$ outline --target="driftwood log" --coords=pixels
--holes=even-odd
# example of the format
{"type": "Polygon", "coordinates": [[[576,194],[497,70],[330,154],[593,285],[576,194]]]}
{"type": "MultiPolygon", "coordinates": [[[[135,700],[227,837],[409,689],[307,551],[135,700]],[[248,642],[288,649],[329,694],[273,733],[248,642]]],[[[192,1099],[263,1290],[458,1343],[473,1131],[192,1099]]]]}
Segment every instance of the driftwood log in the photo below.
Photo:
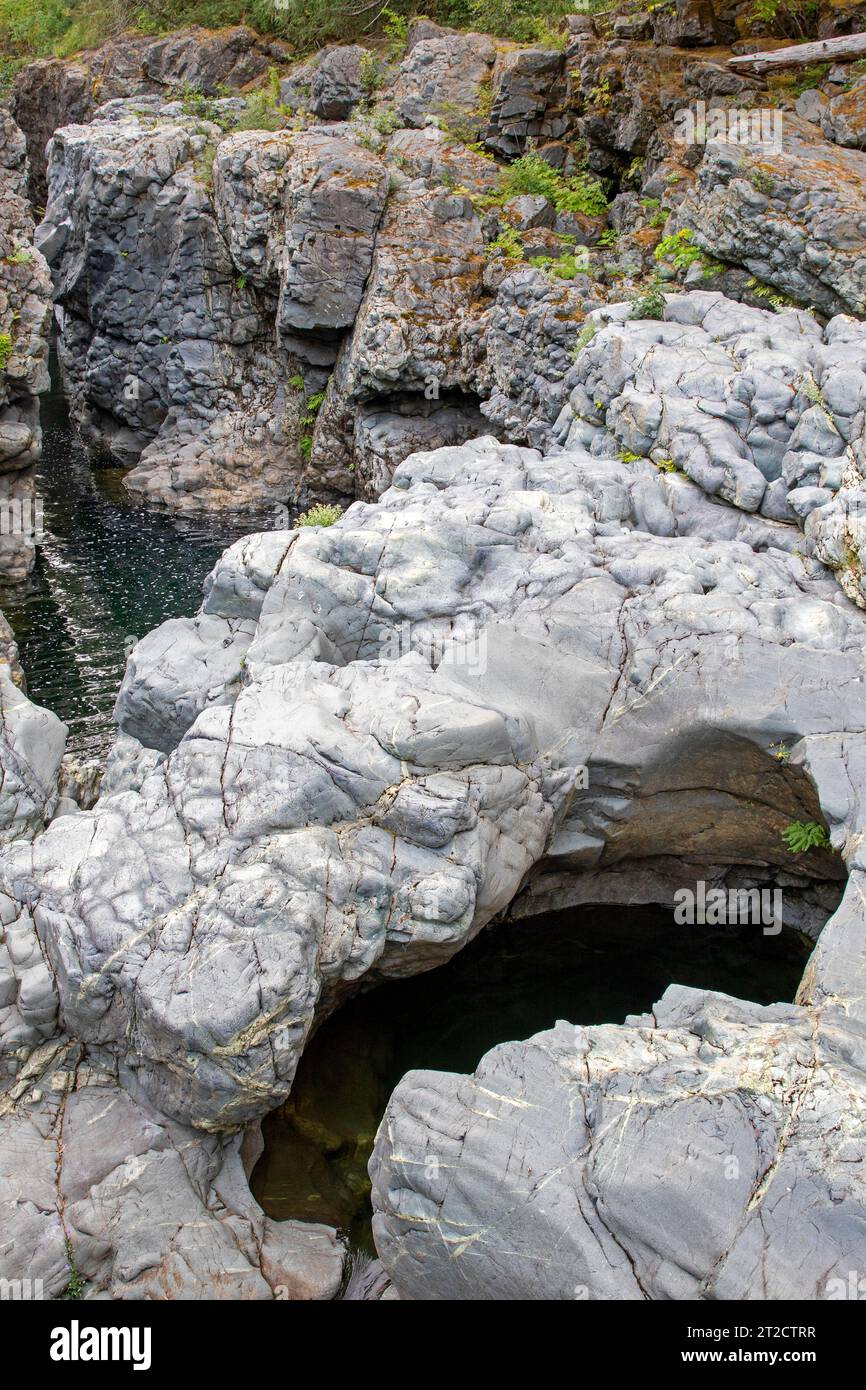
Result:
{"type": "Polygon", "coordinates": [[[728,60],[727,67],[744,74],[763,75],[778,69],[829,61],[847,61],[866,57],[866,33],[839,37],[781,48],[776,50],[736,56],[728,60]]]}

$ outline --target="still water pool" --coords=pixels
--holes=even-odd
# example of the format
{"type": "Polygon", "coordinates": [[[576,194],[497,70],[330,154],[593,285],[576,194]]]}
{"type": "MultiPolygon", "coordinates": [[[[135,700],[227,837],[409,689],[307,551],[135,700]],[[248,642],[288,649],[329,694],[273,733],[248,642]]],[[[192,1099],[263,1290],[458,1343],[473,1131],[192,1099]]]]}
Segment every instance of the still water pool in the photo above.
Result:
{"type": "Polygon", "coordinates": [[[103,755],[113,734],[111,713],[124,668],[130,638],[140,638],[166,618],[194,614],[201,601],[202,582],[224,549],[240,536],[273,523],[273,518],[246,513],[186,519],[137,506],[122,487],[122,470],[93,461],[70,423],[55,364],[52,360],[52,390],[40,401],[44,443],[37,488],[44,505],[44,536],[33,575],[25,583],[0,588],[0,605],[16,635],[31,698],[54,711],[70,728],[69,750],[87,756],[103,755]]]}
{"type": "Polygon", "coordinates": [[[484,1053],[501,1041],[525,1038],[563,1019],[580,1024],[621,1023],[627,1014],[648,1011],[671,982],[718,990],[764,1003],[792,1000],[813,944],[794,930],[764,937],[759,928],[681,927],[666,908],[573,908],[488,929],[444,967],[407,980],[386,984],[352,1000],[322,1025],[305,1051],[288,1104],[264,1121],[265,1150],[254,1171],[251,1188],[264,1209],[274,1218],[325,1222],[347,1231],[352,1243],[373,1253],[367,1167],[375,1133],[392,1090],[407,1070],[422,1068],[471,1073],[484,1053]]]}

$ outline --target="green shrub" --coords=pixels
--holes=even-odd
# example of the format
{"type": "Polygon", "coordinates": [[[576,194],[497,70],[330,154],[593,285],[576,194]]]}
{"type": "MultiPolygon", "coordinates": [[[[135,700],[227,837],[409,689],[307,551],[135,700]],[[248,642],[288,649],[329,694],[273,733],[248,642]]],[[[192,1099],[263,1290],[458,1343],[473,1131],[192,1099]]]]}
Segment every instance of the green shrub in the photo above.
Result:
{"type": "Polygon", "coordinates": [[[502,254],[506,260],[522,260],[524,249],[521,238],[513,227],[508,226],[493,240],[486,246],[486,255],[502,254]]]}
{"type": "Polygon", "coordinates": [[[528,44],[537,44],[547,47],[564,47],[563,37],[556,32],[555,25],[566,14],[573,12],[574,5],[553,0],[465,0],[461,3],[447,4],[437,8],[437,15],[448,23],[528,44]]]}
{"type": "Polygon", "coordinates": [[[578,267],[575,253],[567,253],[557,258],[542,255],[530,258],[529,265],[542,270],[546,273],[560,279],[569,280],[574,279],[578,272],[578,267]]]}
{"type": "Polygon", "coordinates": [[[335,504],[315,504],[306,512],[298,516],[295,522],[296,527],[307,526],[331,526],[343,515],[342,508],[335,504]]]}
{"type": "Polygon", "coordinates": [[[233,121],[234,128],[240,130],[255,130],[274,131],[284,127],[288,118],[292,114],[290,108],[280,102],[279,75],[277,68],[273,67],[269,70],[267,85],[245,95],[246,110],[233,121]]]}
{"type": "Polygon", "coordinates": [[[666,302],[662,282],[655,278],[644,293],[632,301],[633,306],[629,315],[629,319],[652,319],[659,320],[663,319],[666,302]]]}
{"type": "Polygon", "coordinates": [[[499,182],[499,195],[502,202],[520,195],[543,196],[560,211],[593,216],[601,215],[607,210],[608,204],[602,183],[584,170],[567,178],[533,151],[516,160],[502,172],[499,182]]]}
{"type": "Polygon", "coordinates": [[[13,342],[10,334],[3,331],[0,335],[0,369],[5,371],[13,351],[13,342]]]}
{"type": "Polygon", "coordinates": [[[751,14],[752,20],[771,29],[778,36],[799,39],[817,36],[817,23],[821,9],[820,0],[755,0],[751,14]]]}
{"type": "Polygon", "coordinates": [[[690,228],[683,228],[661,240],[655,250],[654,255],[657,261],[665,261],[675,266],[677,270],[686,270],[696,261],[701,259],[702,254],[699,248],[693,244],[694,234],[690,228]]]}

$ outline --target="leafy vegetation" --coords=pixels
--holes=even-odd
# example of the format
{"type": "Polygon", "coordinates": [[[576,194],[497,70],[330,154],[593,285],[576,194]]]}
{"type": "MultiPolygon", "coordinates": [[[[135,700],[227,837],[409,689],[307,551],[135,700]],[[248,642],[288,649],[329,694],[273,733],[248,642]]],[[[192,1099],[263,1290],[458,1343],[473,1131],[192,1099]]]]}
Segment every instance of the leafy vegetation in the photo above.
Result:
{"type": "Polygon", "coordinates": [[[500,254],[507,260],[522,260],[524,250],[522,241],[516,230],[509,226],[500,232],[498,236],[490,242],[486,248],[486,252],[488,256],[500,254]]]}
{"type": "Polygon", "coordinates": [[[607,210],[608,202],[602,182],[584,170],[569,177],[564,175],[534,152],[528,152],[508,166],[500,176],[498,194],[499,202],[521,195],[544,196],[558,211],[593,216],[601,215],[607,210]]]}
{"type": "Polygon", "coordinates": [[[596,324],[592,322],[587,322],[582,328],[575,341],[571,355],[573,361],[576,361],[579,355],[595,336],[598,330],[596,324]]]}
{"type": "Polygon", "coordinates": [[[663,282],[657,277],[652,280],[644,293],[632,301],[632,308],[628,318],[635,319],[654,319],[659,320],[663,318],[666,303],[663,282]]]}
{"type": "Polygon", "coordinates": [[[825,828],[816,822],[792,821],[782,833],[782,837],[789,851],[796,854],[803,853],[814,847],[821,848],[830,848],[830,840],[825,828]]]}
{"type": "Polygon", "coordinates": [[[578,272],[584,266],[578,266],[576,254],[571,251],[556,258],[543,255],[530,258],[529,265],[542,270],[547,274],[559,279],[568,280],[574,279],[578,272]]]}
{"type": "MultiPolygon", "coordinates": [[[[315,51],[330,42],[345,42],[373,37],[385,39],[388,58],[400,57],[405,49],[409,22],[418,7],[409,0],[367,4],[352,0],[251,0],[145,0],[131,4],[126,0],[0,0],[0,49],[7,55],[33,57],[55,53],[61,56],[96,47],[127,30],[157,35],[196,24],[216,29],[244,22],[264,35],[287,39],[299,54],[315,51]]],[[[566,39],[556,31],[560,18],[574,8],[565,0],[436,0],[428,9],[437,21],[460,28],[478,30],[522,42],[562,47],[566,39]]],[[[604,8],[592,0],[591,8],[604,8]]]]}
{"type": "Polygon", "coordinates": [[[13,351],[13,341],[11,336],[7,331],[0,333],[0,370],[6,370],[9,361],[13,351]]]}
{"type": "Polygon", "coordinates": [[[755,0],[751,16],[753,21],[784,37],[802,39],[816,36],[818,19],[821,7],[820,0],[755,0]]]}
{"type": "Polygon", "coordinates": [[[57,1297],[62,1300],[79,1300],[83,1298],[87,1282],[77,1269],[74,1257],[74,1252],[71,1239],[64,1230],[64,1243],[67,1259],[67,1269],[69,1273],[67,1284],[57,1297]]]}
{"type": "Polygon", "coordinates": [[[342,508],[335,504],[316,504],[307,511],[298,516],[295,522],[295,526],[331,526],[342,517],[342,508]]]}
{"type": "Polygon", "coordinates": [[[702,266],[705,278],[711,276],[724,268],[723,263],[705,254],[694,242],[694,232],[688,228],[683,228],[661,239],[654,253],[655,259],[672,267],[677,271],[684,272],[696,263],[702,266]]]}

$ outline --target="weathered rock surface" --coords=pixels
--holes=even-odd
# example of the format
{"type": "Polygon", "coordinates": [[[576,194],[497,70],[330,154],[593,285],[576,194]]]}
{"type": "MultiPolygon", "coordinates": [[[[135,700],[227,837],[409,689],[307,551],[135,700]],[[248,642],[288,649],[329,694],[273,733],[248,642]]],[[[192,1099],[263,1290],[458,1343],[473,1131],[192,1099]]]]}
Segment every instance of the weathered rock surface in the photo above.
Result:
{"type": "MultiPolygon", "coordinates": [[[[859,715],[858,658],[862,619],[821,568],[799,558],[796,529],[715,504],[686,478],[574,449],[546,457],[488,441],[409,458],[379,506],[357,505],[336,527],[269,534],[231,549],[213,575],[201,618],[160,629],[134,652],[118,708],[121,731],[160,756],[148,770],[112,773],[111,795],[6,858],[8,885],[46,923],[46,953],[64,979],[64,1023],[77,1035],[134,1055],[140,1079],[159,1108],[213,1128],[253,1117],[284,1097],[315,1013],[362,977],[414,970],[450,954],[509,900],[559,832],[568,866],[649,853],[654,835],[676,835],[687,854],[693,837],[679,821],[651,830],[638,809],[649,785],[635,770],[635,719],[645,753],[695,780],[694,758],[710,756],[699,730],[705,717],[739,776],[749,748],[828,729],[818,692],[831,678],[852,730],[859,715]],[[605,785],[572,799],[575,765],[589,758],[605,785]],[[777,706],[779,661],[795,691],[777,706]],[[124,858],[123,890],[113,887],[119,852],[124,858]],[[534,660],[514,665],[515,643],[534,660]]],[[[729,860],[780,865],[788,858],[765,807],[754,825],[733,795],[740,825],[723,848],[729,860]]],[[[809,796],[806,784],[780,774],[780,818],[809,796]]],[[[772,777],[770,758],[748,775],[772,777]]],[[[723,776],[712,759],[703,786],[723,776]]]]}
{"type": "Polygon", "coordinates": [[[407,1074],[391,1098],[372,1161],[376,1244],[401,1298],[478,1300],[823,1299],[862,1259],[863,1166],[864,1028],[838,1010],[786,1005],[763,1007],[673,984],[649,1015],[628,1020],[624,1026],[580,1028],[565,1022],[524,1042],[503,1044],[485,1056],[472,1078],[423,1071],[407,1074]]]}
{"type": "Polygon", "coordinates": [[[484,90],[490,82],[497,51],[493,41],[487,35],[444,33],[415,41],[402,63],[395,83],[390,94],[404,124],[411,127],[423,126],[428,116],[436,116],[448,121],[460,120],[475,125],[479,136],[484,128],[484,90]]]}
{"type": "Polygon", "coordinates": [[[46,146],[58,127],[89,121],[100,105],[112,99],[134,96],[167,95],[183,89],[214,97],[225,88],[237,90],[265,76],[272,62],[286,59],[289,51],[284,45],[263,39],[243,25],[212,32],[196,27],[158,38],[126,35],[70,62],[58,59],[43,59],[26,66],[16,77],[12,97],[12,112],[26,133],[33,180],[32,195],[40,206],[46,199],[46,146]]]}
{"type": "MultiPolygon", "coordinates": [[[[614,21],[614,41],[575,21],[567,50],[510,46],[417,23],[396,78],[357,46],[333,48],[282,80],[294,128],[227,133],[240,103],[165,99],[260,80],[273,53],[250,34],[137,41],[70,64],[29,68],[16,97],[34,151],[54,125],[47,212],[38,236],[56,275],[66,376],[87,437],[135,466],[126,483],[138,496],[184,509],[364,496],[335,527],[262,532],[230,548],[209,578],[200,614],[162,625],[133,651],[116,706],[119,734],[94,804],[95,778],[58,795],[63,726],[27,702],[11,636],[0,629],[0,1190],[8,1277],[35,1273],[60,1293],[70,1249],[92,1297],[334,1297],[343,1265],[333,1231],[268,1222],[248,1192],[258,1119],[285,1099],[312,1028],[355,989],[443,962],[494,917],[576,902],[666,901],[682,881],[785,888],[785,922],[818,939],[796,1004],[764,1007],[673,985],[649,1016],[587,1030],[572,1023],[493,1050],[473,1078],[412,1073],[394,1093],[373,1160],[378,1244],[397,1298],[814,1298],[863,1259],[863,840],[864,374],[864,213],[857,88],[799,105],[780,146],[678,143],[669,122],[686,102],[748,100],[755,87],[709,55],[645,45],[644,37],[696,48],[732,38],[734,12],[685,0],[663,14],[614,21]],[[518,228],[525,258],[598,241],[602,223],[529,197],[487,212],[497,167],[459,143],[477,138],[509,158],[532,142],[567,175],[584,140],[590,169],[622,187],[609,219],[627,250],[622,264],[564,282],[489,242],[518,228]],[[710,271],[746,297],[749,274],[829,316],[749,309],[718,293],[670,295],[661,320],[633,320],[615,285],[649,271],[666,213],[727,267],[710,271]],[[791,857],[780,835],[791,819],[826,821],[836,850],[791,857]]],[[[0,417],[0,456],[23,478],[39,437],[25,436],[44,365],[45,266],[6,255],[4,267],[32,317],[15,418],[0,417]]],[[[8,125],[5,198],[21,217],[23,143],[8,125]]]]}
{"type": "Polygon", "coordinates": [[[168,1121],[120,1087],[112,1059],[86,1055],[78,1043],[60,1036],[33,1049],[13,1081],[0,1088],[0,1213],[4,1238],[0,1267],[7,1280],[43,1280],[42,1297],[58,1297],[76,1276],[86,1284],[85,1297],[121,1299],[333,1299],[341,1282],[344,1251],[333,1231],[325,1226],[269,1220],[251,1197],[243,1164],[255,1158],[247,1139],[212,1139],[168,1121]]]}
{"type": "MultiPolygon", "coordinates": [[[[187,638],[156,634],[133,656],[129,688],[147,692],[131,705],[145,766],[117,765],[109,795],[3,858],[10,914],[36,931],[48,965],[32,1013],[14,1024],[27,1047],[56,1005],[65,1030],[134,1071],[136,1104],[215,1133],[262,1114],[284,1097],[313,1019],[359,982],[417,971],[449,956],[513,897],[532,872],[634,871],[665,852],[734,865],[745,881],[795,873],[803,885],[840,875],[833,855],[792,862],[779,837],[788,820],[823,814],[855,865],[859,803],[848,790],[863,752],[862,617],[820,568],[793,555],[795,528],[716,504],[686,478],[573,450],[542,456],[487,440],[409,458],[378,505],[357,504],[337,526],[250,538],[229,550],[211,577],[196,637],[217,655],[241,623],[250,637],[236,694],[207,660],[189,660],[187,638]],[[768,750],[783,739],[792,753],[782,764],[768,750]]],[[[704,1279],[744,1297],[808,1294],[829,1253],[859,1259],[860,1224],[836,1218],[843,1171],[826,1157],[826,1135],[859,1094],[815,1043],[812,1012],[735,1004],[737,1028],[675,1019],[607,1030],[567,1030],[569,1049],[599,1060],[561,1080],[561,1034],[527,1047],[545,1062],[537,1084],[527,1067],[525,1104],[573,1114],[571,1086],[588,1086],[615,1133],[623,1104],[604,1077],[629,1075],[648,1112],[629,1173],[634,1184],[654,1170],[652,1098],[674,1068],[695,1073],[666,1123],[689,1138],[680,1187],[658,1190],[691,1214],[660,1249],[651,1232],[669,1222],[669,1208],[635,1204],[603,1163],[592,1180],[618,1216],[571,1210],[565,1267],[541,1254],[525,1266],[551,1298],[583,1282],[593,1295],[700,1297],[704,1279]],[[779,1279],[748,1228],[733,1240],[743,1206],[772,1169],[775,1141],[794,1112],[816,1137],[787,1147],[778,1183],[795,1189],[824,1235],[815,1258],[778,1240],[779,1279]],[[698,1204],[688,1195],[730,1139],[744,1176],[698,1204]],[[728,1093],[740,1086],[748,1096],[718,1101],[725,1130],[712,1141],[691,1090],[728,1093]],[[785,1059],[765,1080],[769,1032],[785,1059]],[[752,1057],[756,1080],[743,1082],[740,1049],[752,1057]],[[618,1237],[635,1244],[633,1268],[617,1250],[618,1237]],[[678,1238],[698,1232],[690,1264],[678,1238]],[[814,1116],[803,1087],[821,1096],[814,1116]]],[[[403,1116],[419,1086],[445,1098],[456,1078],[408,1079],[394,1097],[375,1165],[381,1250],[399,1295],[417,1297],[424,1270],[435,1296],[458,1296],[465,1266],[452,1256],[444,1270],[422,1235],[426,1155],[453,1161],[446,1130],[432,1138],[403,1116]],[[406,1177],[405,1153],[419,1154],[418,1177],[406,1177]],[[401,1159],[391,1163],[389,1135],[399,1130],[401,1159]]],[[[505,1198],[527,1252],[546,1251],[553,1218],[538,1212],[529,1190],[580,1134],[553,1121],[521,1146],[520,1178],[452,1179],[445,1219],[492,1221],[505,1198]]],[[[853,1028],[863,973],[854,944],[862,924],[855,882],[822,936],[806,989],[827,1033],[853,1028]]],[[[519,1296],[519,1272],[475,1239],[471,1287],[488,1297],[519,1296]]],[[[142,1279],[141,1265],[92,1251],[89,1213],[77,1217],[72,1239],[98,1284],[142,1279]]],[[[476,1143],[510,1142],[506,1128],[482,1120],[467,1137],[467,1166],[476,1143]]],[[[209,1225],[203,1238],[208,1269],[224,1260],[226,1234],[209,1225]]],[[[148,1287],[164,1287],[176,1253],[152,1252],[148,1287]]],[[[116,1207],[115,1241],[141,1220],[116,1207]]],[[[483,1071],[479,1084],[500,1095],[504,1083],[483,1071]]],[[[449,1100],[436,1124],[462,1112],[449,1100]]]]}
{"type": "Polygon", "coordinates": [[[680,204],[680,223],[693,229],[696,242],[715,256],[747,267],[754,275],[806,305],[813,305],[826,314],[849,311],[861,315],[866,309],[866,256],[864,250],[866,154],[824,144],[817,129],[786,115],[782,146],[708,142],[695,186],[680,204]]]}
{"type": "MultiPolygon", "coordinates": [[[[63,358],[74,410],[87,436],[125,461],[139,460],[125,485],[146,498],[184,508],[238,506],[297,497],[308,369],[303,335],[312,340],[312,356],[334,357],[328,341],[355,318],[373,251],[373,236],[387,193],[387,174],[381,162],[351,142],[322,135],[256,132],[223,138],[218,127],[177,113],[162,120],[115,110],[104,119],[59,133],[52,145],[49,206],[38,237],[53,266],[63,318],[63,358]]],[[[312,385],[324,385],[322,369],[312,369],[312,385]]]]}
{"type": "Polygon", "coordinates": [[[770,317],[763,311],[734,304],[717,293],[699,292],[667,299],[664,323],[610,323],[593,338],[566,380],[578,379],[556,429],[561,442],[578,442],[601,454],[617,451],[648,457],[665,467],[678,467],[708,492],[743,510],[802,524],[819,557],[835,571],[844,590],[862,607],[866,602],[862,579],[866,554],[862,524],[866,435],[866,328],[845,314],[834,317],[822,331],[815,318],[798,310],[770,317]]]}
{"type": "Polygon", "coordinates": [[[41,439],[37,396],[48,387],[48,337],[51,307],[51,281],[44,258],[33,248],[34,223],[27,195],[28,174],[24,136],[7,112],[0,108],[0,575],[8,579],[22,579],[33,566],[39,522],[33,469],[41,453],[41,439]]]}
{"type": "Polygon", "coordinates": [[[825,101],[816,116],[827,138],[843,146],[863,149],[866,145],[866,82],[859,81],[850,89],[825,101]]]}

